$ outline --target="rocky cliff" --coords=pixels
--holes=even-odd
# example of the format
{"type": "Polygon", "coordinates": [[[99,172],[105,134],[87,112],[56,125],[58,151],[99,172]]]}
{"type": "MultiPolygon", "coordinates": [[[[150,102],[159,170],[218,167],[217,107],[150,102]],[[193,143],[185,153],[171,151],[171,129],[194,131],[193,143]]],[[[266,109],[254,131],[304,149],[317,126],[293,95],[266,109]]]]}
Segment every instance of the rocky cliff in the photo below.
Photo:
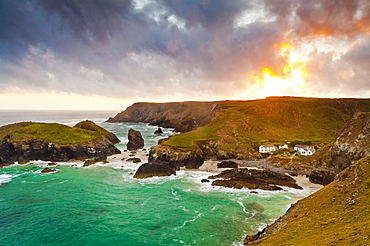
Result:
{"type": "Polygon", "coordinates": [[[53,123],[46,123],[24,122],[4,126],[0,128],[0,166],[5,165],[15,163],[13,162],[25,163],[32,160],[57,161],[67,161],[71,159],[83,159],[93,157],[104,156],[121,153],[109,139],[105,137],[106,132],[102,133],[98,127],[90,121],[89,125],[98,130],[89,130],[76,127],[69,127],[64,125],[53,123]]]}
{"type": "MultiPolygon", "coordinates": [[[[338,245],[366,245],[370,238],[369,233],[370,227],[368,222],[370,217],[370,113],[359,113],[354,115],[342,129],[338,132],[337,137],[333,144],[319,153],[315,165],[328,167],[334,169],[338,174],[335,181],[329,184],[319,191],[292,206],[285,215],[256,235],[247,237],[245,243],[249,245],[338,245]]],[[[319,171],[317,175],[327,181],[328,175],[334,178],[333,171],[326,174],[319,171]]]]}
{"type": "Polygon", "coordinates": [[[140,103],[135,103],[124,111],[118,114],[114,117],[109,118],[106,122],[141,122],[168,128],[175,128],[175,131],[182,132],[187,132],[209,123],[219,109],[218,102],[182,102],[160,103],[146,103],[142,102],[140,103]]]}
{"type": "Polygon", "coordinates": [[[197,142],[208,141],[217,141],[219,152],[234,156],[240,159],[259,157],[258,146],[262,144],[278,144],[284,142],[292,142],[298,140],[304,142],[310,142],[314,145],[318,145],[323,142],[332,143],[338,130],[357,112],[370,112],[370,99],[330,99],[286,97],[271,97],[261,100],[238,101],[198,102],[152,103],[136,103],[114,117],[109,119],[108,122],[144,122],[164,127],[174,127],[177,131],[184,132],[164,141],[160,144],[182,151],[191,151],[198,146],[197,142]]]}
{"type": "Polygon", "coordinates": [[[365,157],[354,164],[348,167],[342,172],[335,181],[308,197],[299,201],[290,208],[284,215],[271,225],[267,226],[262,232],[252,236],[246,236],[245,245],[305,245],[309,246],[320,245],[368,245],[370,241],[370,205],[370,157],[365,157]]]}
{"type": "Polygon", "coordinates": [[[318,166],[322,166],[335,169],[338,172],[343,170],[347,167],[354,163],[358,160],[366,156],[370,155],[370,112],[358,112],[350,119],[338,133],[334,143],[329,146],[318,153],[318,157],[315,163],[318,166]]]}

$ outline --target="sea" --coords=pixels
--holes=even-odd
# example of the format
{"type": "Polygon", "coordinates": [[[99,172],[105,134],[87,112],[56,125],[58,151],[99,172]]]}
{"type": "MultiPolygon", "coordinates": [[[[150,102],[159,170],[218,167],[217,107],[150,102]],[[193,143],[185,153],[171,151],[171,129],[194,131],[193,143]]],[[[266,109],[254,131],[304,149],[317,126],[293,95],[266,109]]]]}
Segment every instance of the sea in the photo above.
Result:
{"type": "MultiPolygon", "coordinates": [[[[213,173],[194,171],[178,171],[176,176],[151,178],[143,180],[134,179],[133,174],[142,163],[136,164],[126,162],[116,158],[109,164],[97,164],[85,168],[78,162],[58,163],[57,172],[45,174],[40,171],[49,163],[41,161],[20,165],[16,164],[0,169],[0,246],[22,245],[26,246],[47,245],[111,246],[116,245],[138,246],[175,245],[199,245],[221,246],[243,245],[244,235],[253,234],[285,213],[291,204],[315,191],[313,188],[300,190],[285,187],[283,191],[270,191],[214,187],[209,183],[204,183],[200,181],[213,173]]],[[[37,122],[55,122],[72,126],[83,120],[91,120],[117,135],[122,142],[116,145],[122,152],[126,149],[128,129],[132,128],[141,132],[147,149],[157,144],[158,139],[174,134],[173,129],[163,129],[163,134],[155,135],[157,127],[142,123],[105,123],[104,121],[118,113],[114,111],[22,111],[0,110],[0,126],[18,122],[30,121],[37,122]]]]}

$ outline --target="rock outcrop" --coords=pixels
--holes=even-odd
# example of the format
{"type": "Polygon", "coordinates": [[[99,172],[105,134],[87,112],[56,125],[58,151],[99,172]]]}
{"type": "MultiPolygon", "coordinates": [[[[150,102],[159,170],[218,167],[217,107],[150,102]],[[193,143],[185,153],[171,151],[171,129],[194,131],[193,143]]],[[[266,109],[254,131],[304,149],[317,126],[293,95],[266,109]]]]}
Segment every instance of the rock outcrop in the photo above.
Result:
{"type": "Polygon", "coordinates": [[[316,169],[311,172],[309,176],[309,181],[312,183],[327,185],[333,181],[334,181],[336,175],[335,172],[325,169],[316,169]]]}
{"type": "Polygon", "coordinates": [[[144,140],[140,132],[141,131],[137,131],[131,128],[128,132],[128,139],[129,141],[127,145],[127,149],[130,150],[142,149],[144,146],[144,140]]]}
{"type": "Polygon", "coordinates": [[[234,169],[229,169],[222,172],[220,174],[208,177],[208,179],[213,179],[222,178],[222,180],[217,180],[213,181],[212,185],[217,186],[221,186],[240,189],[244,187],[250,189],[276,190],[280,190],[284,189],[278,186],[284,186],[299,189],[303,188],[297,185],[295,180],[289,176],[268,170],[259,170],[244,168],[236,168],[234,169]]]}
{"type": "Polygon", "coordinates": [[[41,173],[48,173],[57,171],[57,169],[43,168],[45,169],[41,170],[41,173]]]}
{"type": "Polygon", "coordinates": [[[334,180],[335,175],[354,163],[358,160],[369,155],[370,155],[370,112],[357,112],[344,126],[337,134],[335,141],[331,144],[320,150],[315,154],[315,158],[312,162],[313,166],[317,167],[317,169],[313,170],[309,176],[311,182],[326,185],[334,180]]]}
{"type": "Polygon", "coordinates": [[[142,162],[141,161],[141,159],[137,157],[131,157],[133,158],[129,158],[125,161],[129,162],[138,163],[142,162]]]}
{"type": "Polygon", "coordinates": [[[170,147],[166,146],[157,145],[152,147],[150,151],[149,156],[148,162],[151,163],[167,165],[170,168],[174,170],[179,170],[181,166],[190,169],[197,169],[203,164],[205,159],[202,150],[199,148],[195,148],[191,151],[182,151],[174,149],[170,147]]]}
{"type": "Polygon", "coordinates": [[[152,177],[157,176],[165,176],[176,175],[176,171],[170,168],[166,165],[155,163],[146,163],[142,165],[141,165],[136,172],[133,177],[139,179],[143,179],[152,177]]]}
{"type": "Polygon", "coordinates": [[[163,132],[161,128],[160,127],[153,133],[156,134],[162,134],[163,132]]]}
{"type": "Polygon", "coordinates": [[[99,155],[99,156],[88,159],[84,162],[83,167],[86,167],[94,164],[98,162],[107,162],[107,157],[104,155],[99,155]]]}
{"type": "Polygon", "coordinates": [[[370,155],[370,112],[357,112],[348,122],[338,133],[336,139],[332,145],[324,149],[323,153],[319,153],[324,157],[317,161],[316,165],[330,167],[328,168],[333,168],[338,172],[343,170],[347,167],[353,164],[358,160],[366,156],[370,155]]]}
{"type": "Polygon", "coordinates": [[[232,161],[222,161],[219,163],[217,163],[217,168],[238,168],[238,164],[236,162],[232,161]]]}
{"type": "Polygon", "coordinates": [[[26,163],[32,160],[41,160],[54,162],[61,161],[67,161],[73,159],[83,159],[101,156],[106,156],[120,153],[120,151],[116,148],[112,142],[98,132],[51,123],[45,123],[23,122],[0,127],[0,165],[4,165],[11,164],[15,162],[26,163]]]}

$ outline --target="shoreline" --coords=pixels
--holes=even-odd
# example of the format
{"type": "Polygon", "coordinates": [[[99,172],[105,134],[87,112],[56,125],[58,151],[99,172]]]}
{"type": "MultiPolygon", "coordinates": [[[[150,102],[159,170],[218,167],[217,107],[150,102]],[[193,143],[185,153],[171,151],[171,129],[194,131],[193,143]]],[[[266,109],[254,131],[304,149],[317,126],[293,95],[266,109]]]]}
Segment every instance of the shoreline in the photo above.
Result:
{"type": "MultiPolygon", "coordinates": [[[[231,160],[238,163],[239,168],[260,169],[268,168],[272,171],[288,175],[295,179],[297,184],[302,187],[304,191],[307,191],[307,195],[311,194],[322,188],[324,186],[310,182],[308,178],[304,175],[298,174],[300,175],[294,176],[290,175],[290,171],[283,168],[279,168],[275,167],[270,163],[264,159],[263,160],[251,161],[231,160]]],[[[125,163],[130,158],[140,158],[141,162],[137,163],[133,163],[139,166],[143,164],[148,162],[149,149],[141,150],[130,151],[128,150],[124,151],[120,154],[116,154],[108,157],[106,161],[110,162],[104,165],[109,165],[112,161],[123,160],[125,163]]],[[[180,171],[184,171],[207,172],[217,174],[221,172],[231,168],[218,168],[216,164],[222,161],[220,160],[207,160],[197,169],[190,169],[183,167],[180,168],[180,171]]],[[[122,167],[124,164],[122,162],[122,167]]]]}

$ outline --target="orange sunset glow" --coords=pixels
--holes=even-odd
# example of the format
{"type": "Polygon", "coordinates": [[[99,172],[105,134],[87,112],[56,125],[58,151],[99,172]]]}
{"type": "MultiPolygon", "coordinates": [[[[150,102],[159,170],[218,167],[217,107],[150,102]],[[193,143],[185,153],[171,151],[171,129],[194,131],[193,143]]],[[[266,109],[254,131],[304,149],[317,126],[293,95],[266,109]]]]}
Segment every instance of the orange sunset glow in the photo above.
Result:
{"type": "Polygon", "coordinates": [[[76,1],[39,0],[33,1],[0,1],[0,23],[5,23],[0,30],[0,109],[121,109],[137,101],[159,102],[168,101],[202,101],[262,99],[269,96],[288,96],[345,98],[353,97],[370,98],[370,93],[370,11],[370,2],[366,0],[344,0],[248,1],[244,0],[226,1],[162,1],[135,0],[76,1]]]}
{"type": "Polygon", "coordinates": [[[248,96],[251,92],[260,98],[264,98],[270,96],[280,96],[289,94],[293,92],[297,92],[298,93],[303,91],[305,86],[305,79],[308,75],[308,74],[305,68],[306,66],[307,58],[303,57],[300,53],[294,50],[294,46],[289,44],[283,43],[281,46],[281,55],[285,58],[286,63],[283,67],[283,71],[274,71],[268,67],[264,67],[259,75],[252,75],[248,76],[247,80],[254,82],[254,86],[246,92],[244,96],[248,96]]]}

